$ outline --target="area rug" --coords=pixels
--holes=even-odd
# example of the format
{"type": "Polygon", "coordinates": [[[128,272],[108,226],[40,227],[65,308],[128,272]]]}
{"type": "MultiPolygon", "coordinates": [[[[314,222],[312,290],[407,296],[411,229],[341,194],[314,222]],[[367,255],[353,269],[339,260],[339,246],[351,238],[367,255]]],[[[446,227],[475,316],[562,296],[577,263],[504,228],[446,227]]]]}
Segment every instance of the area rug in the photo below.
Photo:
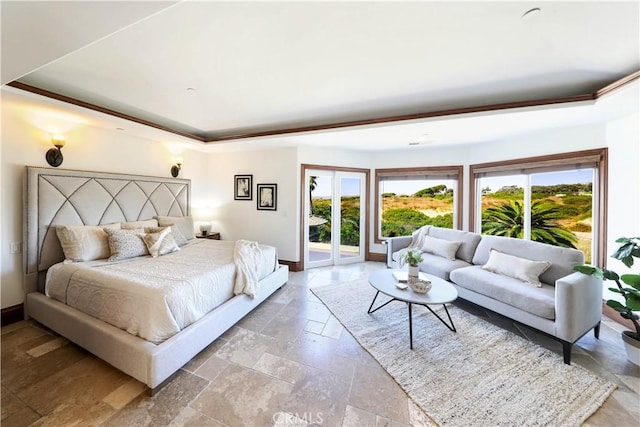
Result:
{"type": "MultiPolygon", "coordinates": [[[[413,305],[413,350],[409,350],[408,313],[406,304],[395,301],[372,314],[366,314],[376,291],[365,280],[313,288],[313,292],[355,338],[399,384],[416,404],[435,421],[441,425],[462,426],[579,426],[599,408],[617,386],[576,365],[564,365],[561,356],[453,306],[447,306],[458,333],[451,332],[424,307],[413,305]]],[[[439,315],[446,317],[442,307],[432,306],[439,315]]],[[[390,298],[380,294],[376,306],[390,298]]]]}

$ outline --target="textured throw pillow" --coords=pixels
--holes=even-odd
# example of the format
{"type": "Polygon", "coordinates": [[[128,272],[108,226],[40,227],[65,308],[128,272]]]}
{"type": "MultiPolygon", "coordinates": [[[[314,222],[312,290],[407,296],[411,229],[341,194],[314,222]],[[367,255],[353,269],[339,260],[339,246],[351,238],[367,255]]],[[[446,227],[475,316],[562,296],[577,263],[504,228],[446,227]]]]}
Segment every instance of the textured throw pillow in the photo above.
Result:
{"type": "Polygon", "coordinates": [[[103,229],[104,228],[120,229],[120,223],[97,226],[73,225],[61,225],[56,227],[56,233],[63,249],[66,260],[77,262],[108,258],[110,254],[107,235],[103,229]]]}
{"type": "Polygon", "coordinates": [[[155,258],[160,255],[163,255],[177,251],[180,249],[176,243],[174,236],[171,232],[171,227],[167,227],[158,232],[144,234],[142,238],[151,256],[155,258]]]}
{"type": "Polygon", "coordinates": [[[457,251],[461,244],[461,242],[455,241],[450,241],[442,239],[435,238],[430,236],[426,236],[422,250],[424,252],[433,254],[450,260],[454,260],[457,258],[455,256],[457,251]]]}
{"type": "Polygon", "coordinates": [[[150,220],[134,221],[124,222],[120,225],[122,229],[131,230],[143,229],[149,227],[157,227],[159,222],[155,219],[148,219],[150,220]]]}
{"type": "Polygon", "coordinates": [[[157,233],[162,231],[168,228],[178,246],[184,246],[188,242],[187,240],[176,226],[170,226],[166,227],[146,227],[143,232],[150,233],[157,233]]]}
{"type": "Polygon", "coordinates": [[[194,225],[193,220],[191,216],[178,217],[166,216],[158,216],[154,217],[158,220],[158,226],[163,227],[175,225],[175,229],[179,230],[186,240],[190,240],[195,239],[194,225]]]}
{"type": "Polygon", "coordinates": [[[534,285],[538,287],[542,286],[539,280],[539,276],[547,270],[552,264],[546,261],[534,261],[518,257],[500,252],[491,248],[489,259],[482,268],[489,271],[515,278],[534,285]]]}
{"type": "Polygon", "coordinates": [[[116,261],[141,256],[148,255],[149,253],[140,233],[135,230],[114,230],[105,228],[104,230],[107,234],[109,247],[111,254],[107,261],[116,261]]]}

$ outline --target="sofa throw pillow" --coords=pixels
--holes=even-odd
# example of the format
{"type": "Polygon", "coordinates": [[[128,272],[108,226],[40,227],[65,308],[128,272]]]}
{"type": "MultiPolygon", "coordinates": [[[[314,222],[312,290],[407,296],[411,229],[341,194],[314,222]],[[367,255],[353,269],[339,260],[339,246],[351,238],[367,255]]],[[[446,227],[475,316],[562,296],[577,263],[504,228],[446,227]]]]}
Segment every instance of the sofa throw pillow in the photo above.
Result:
{"type": "Polygon", "coordinates": [[[455,241],[450,241],[442,239],[435,238],[430,236],[426,236],[424,242],[424,246],[422,247],[422,251],[428,253],[442,257],[450,260],[454,260],[457,258],[455,256],[457,251],[461,244],[461,242],[455,241]]]}
{"type": "Polygon", "coordinates": [[[522,258],[500,252],[492,248],[487,263],[482,268],[489,271],[515,278],[524,282],[532,284],[538,287],[542,287],[539,276],[547,270],[552,264],[546,261],[535,261],[522,258]]]}
{"type": "Polygon", "coordinates": [[[107,261],[111,262],[150,254],[142,238],[143,234],[135,230],[115,230],[105,228],[104,230],[108,236],[109,247],[111,254],[107,261]]]}
{"type": "Polygon", "coordinates": [[[180,249],[177,244],[171,231],[171,227],[167,227],[158,232],[147,233],[142,236],[143,240],[151,256],[155,258],[156,257],[177,251],[180,249]]]}
{"type": "Polygon", "coordinates": [[[194,226],[193,220],[191,216],[178,217],[168,216],[158,216],[154,217],[158,220],[158,226],[163,227],[175,225],[174,229],[177,229],[184,237],[187,241],[195,239],[195,235],[194,226]]]}
{"type": "Polygon", "coordinates": [[[169,228],[172,235],[176,243],[179,247],[183,246],[188,242],[187,240],[176,226],[169,226],[167,227],[146,227],[144,230],[145,233],[157,233],[162,231],[167,228],[169,228]]]}
{"type": "Polygon", "coordinates": [[[61,244],[65,256],[65,260],[69,262],[78,262],[109,258],[110,254],[107,235],[103,229],[107,228],[120,229],[120,223],[116,223],[99,226],[73,225],[61,225],[56,227],[56,233],[61,244]]]}
{"type": "Polygon", "coordinates": [[[149,227],[158,227],[158,221],[155,219],[148,219],[150,220],[135,221],[123,222],[121,226],[122,229],[132,230],[135,229],[143,229],[149,227]]]}

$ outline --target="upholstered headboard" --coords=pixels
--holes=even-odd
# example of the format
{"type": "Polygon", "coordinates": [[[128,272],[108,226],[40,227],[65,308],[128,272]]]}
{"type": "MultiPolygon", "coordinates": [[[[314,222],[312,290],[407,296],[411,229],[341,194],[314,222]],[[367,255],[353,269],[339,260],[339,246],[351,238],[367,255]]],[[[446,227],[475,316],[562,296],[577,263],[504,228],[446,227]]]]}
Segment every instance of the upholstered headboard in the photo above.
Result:
{"type": "Polygon", "coordinates": [[[23,217],[25,278],[24,283],[25,293],[43,289],[46,270],[52,265],[63,260],[64,256],[54,226],[59,225],[97,225],[117,222],[149,219],[156,215],[177,216],[185,216],[190,214],[190,201],[191,181],[184,179],[151,177],[141,176],[32,167],[27,167],[24,183],[24,206],[23,217]]]}

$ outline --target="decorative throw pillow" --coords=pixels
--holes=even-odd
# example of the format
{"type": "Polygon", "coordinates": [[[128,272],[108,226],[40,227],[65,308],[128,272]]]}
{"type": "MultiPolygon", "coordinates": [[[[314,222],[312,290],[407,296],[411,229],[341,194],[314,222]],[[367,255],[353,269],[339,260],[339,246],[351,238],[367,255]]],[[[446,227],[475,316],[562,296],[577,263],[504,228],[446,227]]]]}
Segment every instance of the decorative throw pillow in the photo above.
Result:
{"type": "Polygon", "coordinates": [[[187,240],[176,226],[170,226],[166,227],[146,227],[143,232],[150,233],[157,233],[162,231],[169,227],[171,233],[175,241],[178,246],[184,246],[188,242],[187,240]]]}
{"type": "Polygon", "coordinates": [[[455,256],[457,251],[461,244],[461,242],[455,241],[450,241],[442,239],[435,238],[430,236],[425,237],[424,245],[421,250],[424,252],[433,254],[450,260],[454,260],[457,258],[455,256]]]}
{"type": "Polygon", "coordinates": [[[180,249],[176,243],[174,236],[171,232],[171,227],[167,227],[158,232],[143,234],[143,240],[151,256],[155,258],[160,255],[163,255],[177,251],[180,249]]]}
{"type": "Polygon", "coordinates": [[[194,225],[193,220],[191,216],[178,217],[166,216],[158,216],[154,217],[158,220],[158,226],[163,227],[175,225],[175,229],[179,230],[182,235],[188,240],[195,239],[194,225]]]}
{"type": "Polygon", "coordinates": [[[143,229],[149,227],[157,227],[159,222],[155,219],[148,219],[150,220],[135,221],[123,222],[121,226],[122,229],[132,230],[143,229]]]}
{"type": "Polygon", "coordinates": [[[108,238],[108,242],[111,254],[107,261],[111,262],[140,256],[149,255],[147,248],[142,238],[142,234],[134,230],[114,230],[105,228],[104,230],[107,234],[108,238]]]}
{"type": "Polygon", "coordinates": [[[77,262],[108,258],[110,254],[107,235],[103,229],[107,228],[120,229],[120,223],[116,223],[99,226],[73,225],[61,225],[56,227],[56,232],[62,247],[66,260],[77,262]]]}
{"type": "Polygon", "coordinates": [[[491,248],[489,259],[482,268],[489,271],[515,278],[539,287],[543,286],[539,280],[539,276],[547,270],[552,264],[546,261],[534,261],[503,253],[491,248]]]}

